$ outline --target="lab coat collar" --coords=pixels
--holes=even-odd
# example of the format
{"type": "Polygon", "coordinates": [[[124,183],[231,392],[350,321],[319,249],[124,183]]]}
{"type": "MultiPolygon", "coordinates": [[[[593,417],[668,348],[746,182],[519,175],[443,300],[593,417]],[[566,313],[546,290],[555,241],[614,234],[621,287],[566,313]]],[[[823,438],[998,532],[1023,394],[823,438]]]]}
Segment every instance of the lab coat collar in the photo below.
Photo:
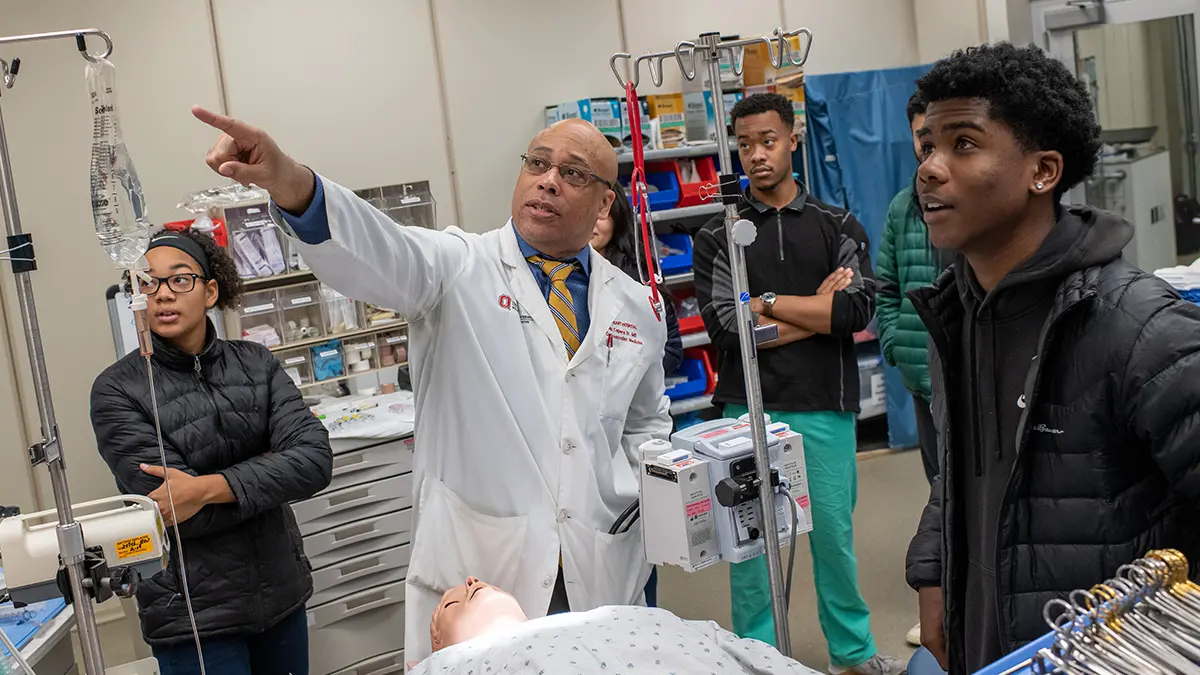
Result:
{"type": "MultiPolygon", "coordinates": [[[[554,345],[564,363],[568,361],[566,349],[553,316],[530,269],[521,245],[522,241],[510,218],[501,235],[501,260],[509,270],[513,293],[522,310],[530,315],[554,345]]],[[[615,268],[588,245],[578,256],[589,279],[589,300],[590,328],[574,358],[569,361],[568,368],[582,362],[595,351],[597,345],[618,313],[619,307],[612,294],[600,290],[614,278],[615,268]]]]}
{"type": "Polygon", "coordinates": [[[515,228],[515,224],[513,224],[513,232],[516,237],[521,256],[527,261],[530,256],[538,256],[548,260],[556,260],[560,262],[565,262],[576,261],[580,263],[584,277],[590,276],[590,269],[591,265],[590,256],[591,246],[585,246],[584,249],[574,256],[567,259],[558,259],[547,255],[537,250],[525,240],[515,228]]]}

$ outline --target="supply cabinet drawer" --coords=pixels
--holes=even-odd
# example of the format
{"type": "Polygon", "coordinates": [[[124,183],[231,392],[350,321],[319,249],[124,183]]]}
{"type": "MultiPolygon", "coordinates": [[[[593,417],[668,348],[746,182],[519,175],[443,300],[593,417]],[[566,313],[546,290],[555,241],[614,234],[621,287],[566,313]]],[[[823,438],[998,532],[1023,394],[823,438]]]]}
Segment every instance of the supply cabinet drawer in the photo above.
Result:
{"type": "Polygon", "coordinates": [[[305,536],[303,540],[304,551],[314,569],[318,569],[339,563],[348,559],[410,543],[412,539],[412,509],[405,509],[397,512],[353,522],[316,534],[305,536]]]}
{"type": "Polygon", "coordinates": [[[301,534],[306,536],[365,518],[411,507],[412,503],[412,474],[409,473],[370,484],[346,488],[293,504],[293,508],[301,534]]]}
{"type": "Polygon", "coordinates": [[[400,547],[352,558],[326,568],[316,570],[312,574],[314,591],[310,603],[314,605],[320,605],[360,591],[405,579],[411,555],[411,544],[406,544],[400,547]]]}
{"type": "Polygon", "coordinates": [[[318,495],[325,495],[346,488],[411,472],[413,464],[413,453],[403,440],[336,454],[333,459],[332,479],[329,486],[318,495]]]}
{"type": "Polygon", "coordinates": [[[403,650],[368,659],[344,670],[339,671],[333,675],[388,675],[404,673],[405,664],[403,650]]]}
{"type": "Polygon", "coordinates": [[[405,586],[403,581],[363,591],[308,610],[310,669],[313,675],[329,675],[380,655],[393,652],[403,647],[405,603],[405,586]]]}

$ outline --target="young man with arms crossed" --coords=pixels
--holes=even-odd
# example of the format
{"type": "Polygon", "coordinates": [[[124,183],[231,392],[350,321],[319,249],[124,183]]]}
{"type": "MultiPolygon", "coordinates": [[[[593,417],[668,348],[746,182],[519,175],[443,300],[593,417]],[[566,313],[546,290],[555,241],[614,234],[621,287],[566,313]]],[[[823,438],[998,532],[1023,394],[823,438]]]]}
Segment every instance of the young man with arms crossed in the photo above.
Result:
{"type": "MultiPolygon", "coordinates": [[[[853,515],[857,484],[855,423],[860,389],[853,334],[867,326],[873,314],[875,282],[871,272],[865,231],[851,214],[816,201],[793,177],[792,156],[798,143],[790,100],[772,93],[747,97],[731,110],[741,161],[751,181],[738,211],[758,226],[757,240],[745,249],[752,309],[760,323],[777,323],[780,339],[758,347],[764,407],[772,419],[785,422],[804,436],[814,531],[810,534],[819,619],[829,645],[830,672],[866,675],[901,673],[903,665],[895,659],[878,654],[870,631],[868,607],[860,595],[853,546],[853,515]]],[[[709,222],[695,237],[695,274],[697,295],[705,325],[719,351],[719,379],[714,399],[733,418],[746,413],[746,399],[733,292],[723,217],[709,222]]],[[[735,633],[775,644],[765,560],[761,557],[730,567],[735,633]]]]}
{"type": "Polygon", "coordinates": [[[1151,549],[1176,548],[1200,563],[1200,307],[1182,300],[1167,284],[1121,259],[1134,227],[1117,216],[1090,208],[1061,206],[1062,195],[1093,173],[1101,144],[1087,89],[1063,67],[1036,48],[997,44],[960,51],[935,65],[917,84],[928,105],[916,187],[933,246],[958,253],[952,268],[930,288],[909,294],[932,337],[930,360],[941,469],[908,554],[907,579],[920,595],[922,641],[952,675],[973,672],[1048,631],[1041,612],[1047,601],[1099,583],[1151,549]]]}

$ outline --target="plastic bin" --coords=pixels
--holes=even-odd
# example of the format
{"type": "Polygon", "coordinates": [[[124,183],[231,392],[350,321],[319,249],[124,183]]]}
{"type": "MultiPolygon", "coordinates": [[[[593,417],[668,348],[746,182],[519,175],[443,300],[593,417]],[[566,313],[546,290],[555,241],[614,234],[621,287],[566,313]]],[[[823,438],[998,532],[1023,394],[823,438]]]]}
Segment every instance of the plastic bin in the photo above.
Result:
{"type": "Polygon", "coordinates": [[[666,395],[672,400],[682,400],[702,395],[708,390],[710,367],[706,352],[688,350],[677,374],[688,377],[687,382],[676,385],[666,390],[666,395]]]}
{"type": "Polygon", "coordinates": [[[685,315],[682,304],[690,298],[695,298],[695,293],[693,288],[679,288],[672,290],[672,296],[675,303],[677,318],[681,334],[691,334],[705,331],[703,320],[701,314],[685,315]]]}
{"type": "Polygon", "coordinates": [[[682,182],[682,171],[679,175],[681,179],[681,196],[678,204],[680,208],[684,207],[701,205],[711,200],[713,195],[708,193],[716,193],[719,189],[716,169],[713,157],[703,157],[694,159],[695,173],[695,182],[682,182]],[[701,194],[703,189],[705,195],[701,194]]]}
{"type": "MultiPolygon", "coordinates": [[[[646,164],[646,183],[658,189],[648,194],[648,200],[651,211],[670,209],[674,208],[678,205],[680,197],[680,188],[677,164],[673,162],[654,162],[646,164]]],[[[625,177],[621,182],[629,189],[629,177],[625,177]]],[[[631,204],[633,197],[631,190],[627,190],[631,204]]]]}
{"type": "Polygon", "coordinates": [[[660,266],[663,276],[685,273],[692,270],[693,262],[693,246],[692,237],[687,234],[662,234],[657,236],[661,243],[672,249],[683,251],[683,253],[676,255],[670,255],[660,258],[660,266]]]}

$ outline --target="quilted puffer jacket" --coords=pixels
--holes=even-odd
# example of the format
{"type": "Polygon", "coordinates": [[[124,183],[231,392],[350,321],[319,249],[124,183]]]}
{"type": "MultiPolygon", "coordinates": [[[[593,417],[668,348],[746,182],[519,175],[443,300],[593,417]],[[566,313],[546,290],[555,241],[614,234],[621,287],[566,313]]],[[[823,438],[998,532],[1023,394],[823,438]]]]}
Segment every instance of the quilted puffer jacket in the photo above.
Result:
{"type": "Polygon", "coordinates": [[[928,332],[906,294],[932,284],[944,267],[942,253],[932,248],[925,225],[916,211],[912,188],[904,188],[892,201],[887,212],[884,235],[881,241],[876,269],[877,287],[877,321],[883,355],[886,361],[899,369],[907,389],[927,401],[931,398],[928,352],[928,332]]]}
{"type": "MultiPolygon", "coordinates": [[[[1058,227],[1071,226],[1080,235],[1058,252],[1062,276],[1037,342],[1036,354],[1023,376],[1014,463],[1006,479],[997,525],[995,559],[983,561],[995,573],[995,619],[1003,655],[1049,632],[1041,612],[1048,601],[1112,578],[1120,567],[1157,548],[1179,548],[1192,562],[1191,579],[1200,578],[1200,362],[1200,306],[1183,300],[1167,283],[1121,259],[1121,251],[1133,236],[1132,225],[1116,216],[1086,207],[1063,209],[1058,227]]],[[[967,613],[980,610],[964,599],[964,571],[967,566],[965,513],[981,506],[962,500],[961,456],[977,451],[952,412],[961,377],[962,326],[968,320],[957,279],[966,270],[961,260],[930,287],[910,294],[932,336],[933,409],[942,468],[907,554],[907,581],[913,588],[942,587],[951,675],[970,672],[961,626],[967,613]]]]}
{"type": "MultiPolygon", "coordinates": [[[[332,454],[326,429],[302,401],[302,396],[270,351],[254,343],[218,340],[210,324],[206,346],[200,355],[187,354],[156,338],[152,363],[168,466],[194,475],[221,474],[228,482],[237,503],[206,506],[179,526],[196,620],[202,638],[260,633],[300,608],[312,593],[311,570],[289,502],[310,497],[330,484],[332,469],[332,454]]],[[[139,464],[160,464],[144,359],[135,351],[109,367],[96,379],[91,394],[91,416],[99,451],[111,470],[122,493],[146,495],[162,485],[162,480],[140,471],[139,464]]],[[[183,596],[178,552],[172,548],[165,570],[141,582],[136,595],[144,638],[152,645],[167,645],[193,639],[183,596]]]]}

